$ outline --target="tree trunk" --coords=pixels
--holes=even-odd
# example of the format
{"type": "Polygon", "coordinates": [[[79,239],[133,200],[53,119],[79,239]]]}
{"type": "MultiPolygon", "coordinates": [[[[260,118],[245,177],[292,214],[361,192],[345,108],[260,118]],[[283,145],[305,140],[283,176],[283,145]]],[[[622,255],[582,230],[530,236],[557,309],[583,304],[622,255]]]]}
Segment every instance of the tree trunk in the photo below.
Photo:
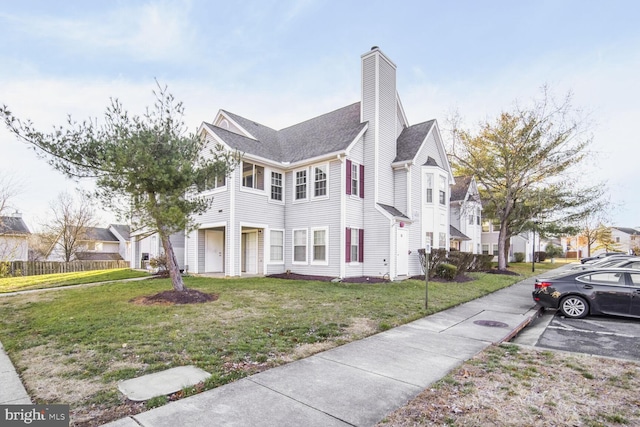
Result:
{"type": "Polygon", "coordinates": [[[160,236],[167,260],[167,266],[169,273],[169,275],[172,281],[172,285],[175,291],[181,292],[186,290],[179,268],[176,257],[174,252],[173,247],[168,236],[163,233],[160,233],[160,236]]]}
{"type": "Polygon", "coordinates": [[[498,270],[503,271],[507,270],[507,261],[505,252],[506,244],[506,231],[504,226],[501,226],[499,233],[498,240],[498,270]]]}

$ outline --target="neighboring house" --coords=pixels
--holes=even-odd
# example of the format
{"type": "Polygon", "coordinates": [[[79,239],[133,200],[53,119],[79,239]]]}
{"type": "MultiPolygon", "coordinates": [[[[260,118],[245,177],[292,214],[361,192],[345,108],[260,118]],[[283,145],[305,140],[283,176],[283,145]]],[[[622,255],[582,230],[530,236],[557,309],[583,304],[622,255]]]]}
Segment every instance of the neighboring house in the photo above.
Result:
{"type": "Polygon", "coordinates": [[[450,221],[452,229],[451,234],[451,248],[466,252],[477,254],[481,253],[482,225],[482,207],[477,185],[474,177],[470,176],[459,176],[455,178],[455,184],[451,187],[450,208],[450,221]]]}
{"type": "MultiPolygon", "coordinates": [[[[108,228],[88,227],[75,252],[72,260],[91,261],[103,261],[130,260],[130,247],[129,226],[118,224],[111,224],[108,228]]],[[[47,258],[48,261],[65,261],[64,253],[60,245],[57,241],[53,246],[47,258]]]]}
{"type": "Polygon", "coordinates": [[[28,261],[28,256],[29,250],[28,239],[30,232],[27,226],[23,220],[21,214],[16,213],[11,216],[0,216],[0,261],[28,261]]]}
{"type": "Polygon", "coordinates": [[[385,276],[395,280],[422,273],[417,250],[429,244],[434,248],[449,249],[449,190],[453,177],[436,120],[409,125],[396,89],[396,66],[379,48],[375,47],[361,56],[361,98],[358,102],[281,130],[276,130],[221,109],[210,123],[203,123],[198,131],[210,142],[207,151],[217,144],[244,153],[242,163],[227,177],[217,179],[210,190],[202,194],[213,196],[212,209],[196,218],[201,227],[185,236],[185,267],[192,273],[222,273],[228,276],[264,275],[288,272],[336,277],[385,276]]]}
{"type": "MultiPolygon", "coordinates": [[[[507,261],[512,262],[515,258],[514,254],[519,252],[525,254],[525,262],[532,262],[533,252],[544,251],[544,247],[539,239],[539,235],[531,232],[523,232],[510,237],[509,255],[507,261]]],[[[500,227],[499,222],[484,218],[481,222],[481,250],[482,254],[494,254],[494,260],[497,260],[498,252],[499,231],[500,227]]]]}
{"type": "MultiPolygon", "coordinates": [[[[131,268],[137,268],[148,269],[150,260],[164,254],[164,250],[158,234],[147,235],[146,233],[138,232],[132,234],[131,240],[132,246],[131,268]]],[[[179,269],[183,271],[187,269],[185,263],[185,232],[179,232],[170,236],[170,240],[177,260],[179,269]]]]}
{"type": "Polygon", "coordinates": [[[611,232],[612,238],[616,245],[616,251],[631,253],[635,247],[635,249],[640,248],[640,230],[635,228],[623,227],[617,227],[613,226],[615,227],[611,227],[611,232]]]}

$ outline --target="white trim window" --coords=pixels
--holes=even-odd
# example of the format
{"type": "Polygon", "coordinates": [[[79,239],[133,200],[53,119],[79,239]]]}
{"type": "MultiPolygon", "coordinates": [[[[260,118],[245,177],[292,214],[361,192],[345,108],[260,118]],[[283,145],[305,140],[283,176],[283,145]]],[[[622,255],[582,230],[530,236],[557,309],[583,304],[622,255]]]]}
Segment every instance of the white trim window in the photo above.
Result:
{"type": "Polygon", "coordinates": [[[440,205],[446,205],[446,177],[445,177],[441,175],[439,177],[439,201],[440,205]]]}
{"type": "Polygon", "coordinates": [[[283,179],[283,175],[281,172],[271,171],[271,184],[270,199],[276,201],[282,202],[284,193],[283,185],[284,183],[283,179]]]}
{"type": "Polygon", "coordinates": [[[446,249],[446,233],[442,232],[440,232],[439,235],[439,247],[444,249],[445,247],[446,249]]]}
{"type": "Polygon", "coordinates": [[[275,263],[284,263],[284,230],[270,230],[270,262],[275,263]]]}
{"type": "Polygon", "coordinates": [[[350,174],[351,180],[351,195],[358,196],[359,194],[359,166],[357,163],[353,162],[351,164],[351,176],[350,174]]]}
{"type": "Polygon", "coordinates": [[[246,188],[250,188],[260,190],[264,190],[264,167],[249,162],[243,161],[242,164],[242,187],[246,188]]]}
{"type": "Polygon", "coordinates": [[[307,229],[293,229],[293,264],[307,264],[307,229]]]}
{"type": "Polygon", "coordinates": [[[429,173],[425,175],[425,203],[429,204],[433,203],[433,174],[429,173]]]}
{"type": "Polygon", "coordinates": [[[328,196],[328,167],[327,163],[322,165],[318,165],[313,167],[314,175],[314,187],[313,194],[314,198],[322,198],[328,196]]]}
{"type": "Polygon", "coordinates": [[[328,264],[328,248],[327,244],[328,236],[328,228],[313,228],[312,231],[313,245],[312,258],[312,262],[318,264],[328,264]]]}
{"type": "Polygon", "coordinates": [[[307,199],[307,181],[308,169],[302,169],[294,172],[294,177],[295,181],[294,188],[294,201],[299,201],[307,199]]]}

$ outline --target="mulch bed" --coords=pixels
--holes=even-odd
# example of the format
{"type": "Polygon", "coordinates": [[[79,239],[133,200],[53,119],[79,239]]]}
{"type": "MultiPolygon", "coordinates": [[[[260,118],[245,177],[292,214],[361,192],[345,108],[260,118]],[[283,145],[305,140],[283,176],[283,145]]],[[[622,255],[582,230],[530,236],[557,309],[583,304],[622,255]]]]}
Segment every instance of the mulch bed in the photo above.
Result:
{"type": "MultiPolygon", "coordinates": [[[[310,275],[306,275],[294,273],[282,273],[269,275],[266,277],[273,278],[283,279],[298,280],[312,280],[329,282],[335,279],[334,277],[324,276],[310,275]]],[[[340,280],[340,282],[347,283],[379,283],[390,282],[382,278],[376,277],[351,277],[340,280]]]]}
{"type": "Polygon", "coordinates": [[[171,290],[165,291],[149,296],[142,296],[134,298],[130,302],[141,305],[176,305],[183,304],[204,303],[214,301],[218,299],[220,295],[206,293],[193,289],[186,289],[183,291],[179,291],[171,290]]]}
{"type": "MultiPolygon", "coordinates": [[[[306,280],[329,281],[333,280],[334,278],[325,276],[305,275],[294,273],[283,273],[279,274],[275,274],[266,276],[272,278],[299,280],[306,280]]],[[[364,276],[362,277],[347,277],[339,281],[343,283],[381,283],[390,282],[389,280],[378,277],[372,277],[364,276]]],[[[430,278],[429,281],[440,282],[454,282],[459,283],[473,281],[474,279],[461,273],[452,281],[436,277],[430,278]]],[[[423,275],[409,277],[410,279],[419,280],[425,280],[425,276],[423,275]]]]}

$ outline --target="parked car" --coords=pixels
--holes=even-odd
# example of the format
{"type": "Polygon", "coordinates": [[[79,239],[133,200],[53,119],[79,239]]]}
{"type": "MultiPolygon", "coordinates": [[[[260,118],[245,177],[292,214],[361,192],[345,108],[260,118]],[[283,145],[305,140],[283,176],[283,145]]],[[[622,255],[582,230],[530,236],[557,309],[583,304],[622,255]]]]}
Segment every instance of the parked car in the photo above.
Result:
{"type": "Polygon", "coordinates": [[[615,255],[600,259],[596,262],[590,262],[572,267],[570,271],[579,271],[603,268],[627,268],[640,269],[640,258],[632,255],[615,255]]]}
{"type": "Polygon", "coordinates": [[[547,278],[536,280],[532,294],[534,301],[546,308],[558,309],[565,316],[571,318],[582,318],[590,314],[602,314],[640,318],[640,270],[624,268],[609,268],[574,272],[547,278]]]}
{"type": "Polygon", "coordinates": [[[589,262],[593,262],[598,260],[604,258],[614,255],[626,255],[626,253],[620,252],[605,252],[594,256],[581,258],[580,261],[583,264],[589,262]]]}

